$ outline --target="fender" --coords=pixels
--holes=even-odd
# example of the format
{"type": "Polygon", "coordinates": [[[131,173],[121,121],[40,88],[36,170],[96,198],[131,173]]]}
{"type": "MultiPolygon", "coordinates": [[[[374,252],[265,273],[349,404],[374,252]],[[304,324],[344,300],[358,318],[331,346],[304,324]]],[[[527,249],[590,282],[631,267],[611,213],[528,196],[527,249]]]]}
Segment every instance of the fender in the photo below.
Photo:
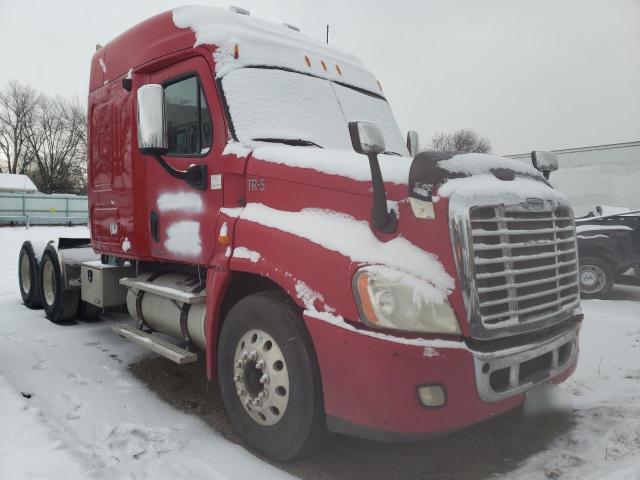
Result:
{"type": "Polygon", "coordinates": [[[216,377],[217,357],[217,337],[220,313],[220,309],[222,304],[227,287],[231,279],[232,274],[229,270],[212,267],[207,270],[207,284],[206,313],[205,324],[206,346],[205,356],[206,372],[207,378],[211,380],[216,377]]]}

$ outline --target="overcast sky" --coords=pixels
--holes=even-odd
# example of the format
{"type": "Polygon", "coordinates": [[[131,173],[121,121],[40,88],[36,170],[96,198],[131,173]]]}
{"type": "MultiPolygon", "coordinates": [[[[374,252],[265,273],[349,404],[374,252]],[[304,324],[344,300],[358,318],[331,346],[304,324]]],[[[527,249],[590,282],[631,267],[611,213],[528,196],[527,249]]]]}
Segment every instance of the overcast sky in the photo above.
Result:
{"type": "MultiPolygon", "coordinates": [[[[250,10],[251,14],[268,20],[296,24],[306,34],[323,40],[326,23],[330,25],[330,44],[357,55],[380,80],[402,130],[416,129],[426,144],[434,133],[463,127],[475,129],[490,139],[495,152],[503,154],[640,140],[640,0],[446,0],[438,1],[344,0],[238,0],[234,3],[250,10]]],[[[90,59],[97,43],[104,43],[141,20],[185,2],[177,0],[112,0],[105,2],[62,0],[0,0],[0,86],[13,78],[51,94],[86,97],[90,59]]],[[[230,2],[211,0],[209,4],[227,7],[230,2]]]]}

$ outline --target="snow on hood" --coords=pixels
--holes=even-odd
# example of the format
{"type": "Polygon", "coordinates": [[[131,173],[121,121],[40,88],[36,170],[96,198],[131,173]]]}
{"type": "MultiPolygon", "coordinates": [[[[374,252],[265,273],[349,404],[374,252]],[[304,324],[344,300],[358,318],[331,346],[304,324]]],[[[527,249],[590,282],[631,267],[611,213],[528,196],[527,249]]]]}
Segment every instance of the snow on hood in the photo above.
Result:
{"type": "MultiPolygon", "coordinates": [[[[367,157],[352,150],[324,149],[313,147],[274,146],[258,146],[253,151],[253,158],[268,162],[292,167],[312,169],[321,173],[345,177],[358,181],[371,182],[371,173],[367,157]]],[[[412,158],[394,155],[378,155],[379,161],[384,181],[402,185],[407,184],[412,158]]]]}
{"type": "Polygon", "coordinates": [[[448,159],[439,162],[440,167],[452,173],[460,173],[470,175],[484,174],[488,173],[493,169],[507,169],[512,171],[538,177],[542,175],[532,166],[520,161],[505,157],[502,157],[490,154],[478,153],[464,153],[455,155],[448,159]]]}
{"type": "Polygon", "coordinates": [[[438,257],[421,249],[401,236],[386,242],[379,241],[372,232],[368,222],[357,220],[346,214],[329,210],[315,209],[304,209],[300,211],[287,211],[275,209],[259,203],[249,203],[241,213],[240,218],[304,238],[329,250],[335,251],[349,258],[355,263],[371,265],[383,265],[411,274],[424,282],[422,293],[425,303],[443,303],[454,286],[454,280],[445,270],[438,257]],[[341,231],[340,235],[334,234],[341,231]]]}
{"type": "Polygon", "coordinates": [[[520,201],[524,198],[533,197],[548,199],[568,205],[566,197],[552,187],[540,173],[531,166],[516,160],[487,154],[446,152],[421,152],[413,161],[409,175],[410,195],[422,199],[431,200],[433,195],[448,197],[455,195],[468,198],[479,196],[494,198],[498,201],[520,201]]]}
{"type": "Polygon", "coordinates": [[[324,43],[284,26],[257,18],[232,12],[219,7],[197,6],[183,6],[172,10],[174,24],[179,28],[189,28],[195,33],[196,39],[194,46],[208,44],[218,46],[214,55],[216,63],[216,76],[221,77],[231,70],[249,65],[276,66],[312,74],[320,77],[339,81],[374,92],[381,93],[376,79],[356,57],[342,52],[324,43]],[[238,44],[238,54],[236,59],[235,50],[238,44]],[[305,57],[309,58],[309,66],[305,57]]]}

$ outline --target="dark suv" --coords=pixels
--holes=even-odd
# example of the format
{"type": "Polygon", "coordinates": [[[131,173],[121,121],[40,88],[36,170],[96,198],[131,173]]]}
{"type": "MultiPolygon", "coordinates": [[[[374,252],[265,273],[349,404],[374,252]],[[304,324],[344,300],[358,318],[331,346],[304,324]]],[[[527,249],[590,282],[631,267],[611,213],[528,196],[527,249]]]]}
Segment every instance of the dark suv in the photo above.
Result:
{"type": "Polygon", "coordinates": [[[597,207],[595,211],[584,217],[576,219],[580,269],[579,275],[581,295],[584,298],[602,297],[608,293],[616,282],[633,283],[640,284],[640,210],[627,211],[622,213],[606,214],[602,207],[597,207]]]}

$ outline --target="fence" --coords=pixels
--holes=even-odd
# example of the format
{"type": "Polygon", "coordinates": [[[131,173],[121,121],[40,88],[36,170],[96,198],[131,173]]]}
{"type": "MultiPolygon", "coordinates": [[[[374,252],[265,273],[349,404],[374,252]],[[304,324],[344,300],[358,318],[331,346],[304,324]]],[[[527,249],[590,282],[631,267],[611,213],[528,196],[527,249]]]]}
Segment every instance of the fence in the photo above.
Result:
{"type": "Polygon", "coordinates": [[[87,197],[67,194],[37,194],[5,192],[0,194],[0,225],[35,225],[86,224],[88,220],[88,206],[87,197]]]}

